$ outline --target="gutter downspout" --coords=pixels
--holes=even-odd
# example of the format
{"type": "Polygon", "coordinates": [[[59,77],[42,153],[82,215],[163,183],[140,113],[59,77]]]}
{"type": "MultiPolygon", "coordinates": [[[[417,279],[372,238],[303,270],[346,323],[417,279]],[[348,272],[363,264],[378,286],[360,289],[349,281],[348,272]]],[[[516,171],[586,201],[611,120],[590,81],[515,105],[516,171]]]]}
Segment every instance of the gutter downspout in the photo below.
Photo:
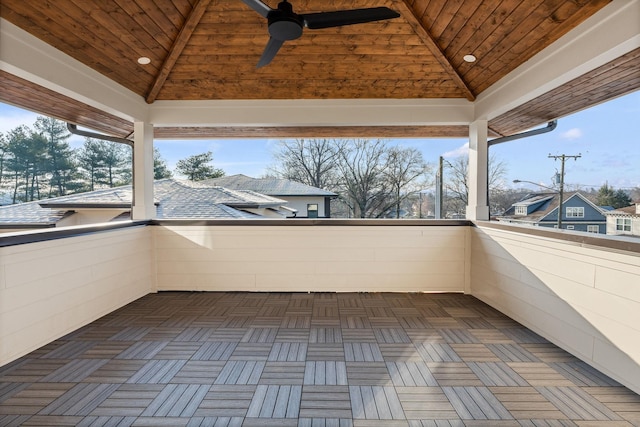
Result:
{"type": "MultiPolygon", "coordinates": [[[[502,137],[492,139],[488,141],[488,145],[487,150],[488,151],[491,146],[506,142],[529,137],[542,134],[548,133],[554,130],[557,126],[557,120],[553,120],[548,122],[546,127],[536,129],[502,137]]],[[[491,213],[489,193],[489,173],[487,173],[487,202],[489,206],[489,218],[491,218],[491,213]]],[[[489,151],[486,155],[489,156],[489,151]]]]}
{"type": "Polygon", "coordinates": [[[67,128],[70,133],[81,136],[109,141],[124,144],[128,146],[133,147],[133,141],[129,140],[129,139],[112,136],[102,134],[89,131],[79,130],[76,125],[67,122],[67,128]]]}
{"type": "Polygon", "coordinates": [[[536,129],[516,134],[492,139],[488,141],[488,147],[498,144],[510,141],[528,137],[546,133],[553,131],[557,126],[557,120],[553,120],[548,123],[546,127],[536,129]]]}

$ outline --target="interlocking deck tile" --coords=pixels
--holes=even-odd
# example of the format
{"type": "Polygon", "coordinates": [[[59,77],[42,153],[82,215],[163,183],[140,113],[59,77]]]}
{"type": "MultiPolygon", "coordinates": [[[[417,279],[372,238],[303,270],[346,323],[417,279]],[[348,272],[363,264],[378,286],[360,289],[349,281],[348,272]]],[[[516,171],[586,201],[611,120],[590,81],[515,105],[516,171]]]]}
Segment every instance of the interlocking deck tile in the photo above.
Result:
{"type": "Polygon", "coordinates": [[[140,416],[163,417],[192,417],[209,390],[210,385],[182,384],[168,384],[145,409],[140,416]]]}
{"type": "Polygon", "coordinates": [[[307,343],[293,342],[280,342],[275,344],[274,342],[267,360],[270,361],[289,362],[302,361],[302,362],[306,360],[307,347],[307,343]]]}
{"type": "Polygon", "coordinates": [[[193,416],[214,417],[244,417],[250,404],[256,390],[256,385],[243,386],[231,385],[213,385],[201,403],[193,416]]]}
{"type": "Polygon", "coordinates": [[[70,361],[63,366],[54,371],[40,380],[42,382],[79,382],[81,381],[109,362],[109,359],[76,359],[70,361]]]}
{"type": "Polygon", "coordinates": [[[344,342],[345,360],[348,362],[382,362],[384,359],[377,343],[368,343],[348,342],[344,342]]]}
{"type": "Polygon", "coordinates": [[[193,360],[229,360],[237,346],[237,342],[222,342],[216,341],[214,342],[208,342],[201,345],[191,358],[193,360]]]}
{"type": "Polygon", "coordinates": [[[137,383],[158,384],[169,383],[172,379],[183,367],[186,364],[186,360],[151,360],[143,366],[133,375],[125,383],[137,383]]]}
{"type": "Polygon", "coordinates": [[[535,355],[516,343],[487,343],[486,346],[497,356],[504,362],[539,362],[540,360],[535,355]]]}
{"type": "Polygon", "coordinates": [[[41,415],[54,415],[85,416],[90,414],[99,404],[110,396],[120,385],[114,384],[92,384],[86,383],[84,384],[77,384],[45,407],[38,413],[41,415]]]}
{"type": "Polygon", "coordinates": [[[416,344],[416,348],[419,354],[425,362],[461,362],[462,360],[449,344],[443,343],[434,343],[425,342],[416,344]]]}
{"type": "Polygon", "coordinates": [[[309,361],[305,363],[304,382],[305,385],[347,385],[347,378],[346,363],[342,361],[309,361]]]}
{"type": "MultiPolygon", "coordinates": [[[[330,386],[304,385],[302,392],[300,406],[300,418],[311,418],[322,419],[326,425],[328,419],[332,419],[329,425],[338,423],[340,419],[352,419],[351,401],[348,386],[330,386]]],[[[319,419],[318,423],[323,423],[319,419]]]]}
{"type": "Polygon", "coordinates": [[[459,416],[440,387],[400,387],[396,386],[397,393],[407,419],[412,420],[437,420],[441,423],[432,425],[438,425],[442,424],[447,425],[443,420],[458,420],[459,416]]]}
{"type": "Polygon", "coordinates": [[[584,363],[470,296],[445,294],[337,293],[175,293],[150,294],[0,369],[0,425],[161,426],[390,427],[509,427],[597,427],[640,426],[640,397],[584,363]]]}
{"type": "Polygon", "coordinates": [[[354,419],[394,420],[402,420],[406,419],[401,403],[394,387],[372,386],[349,386],[349,390],[353,415],[354,419]]]}
{"type": "Polygon", "coordinates": [[[310,330],[309,343],[342,343],[342,332],[340,328],[328,328],[312,327],[310,330]]]}
{"type": "Polygon", "coordinates": [[[467,364],[485,386],[529,386],[528,382],[519,375],[510,367],[505,362],[472,362],[467,364]]]}
{"type": "Polygon", "coordinates": [[[438,384],[435,378],[427,366],[424,362],[387,362],[386,364],[393,383],[397,387],[414,387],[437,386],[438,384]]]}
{"type": "Polygon", "coordinates": [[[537,420],[541,425],[546,425],[550,422],[554,422],[558,423],[568,421],[567,417],[554,405],[533,387],[523,387],[489,387],[490,390],[503,405],[516,419],[533,420],[537,420]],[[543,424],[540,420],[546,420],[543,424]]]}
{"type": "Polygon", "coordinates": [[[265,365],[265,362],[255,361],[228,361],[223,368],[215,380],[214,384],[237,385],[241,385],[258,384],[261,375],[265,365]]]}
{"type": "Polygon", "coordinates": [[[416,362],[424,361],[414,344],[379,344],[379,347],[384,360],[388,362],[391,361],[416,362]]]}
{"type": "Polygon", "coordinates": [[[465,420],[490,420],[513,419],[513,417],[510,413],[491,392],[487,387],[442,387],[443,391],[460,417],[465,420]]]}
{"type": "Polygon", "coordinates": [[[573,362],[561,362],[551,363],[550,365],[561,374],[578,386],[599,387],[614,386],[621,386],[618,382],[603,374],[592,367],[581,361],[575,361],[573,362]]]}
{"type": "Polygon", "coordinates": [[[251,418],[272,418],[276,419],[295,418],[297,419],[300,411],[300,403],[302,391],[302,386],[280,385],[259,385],[249,406],[246,417],[251,418]]]}
{"type": "Polygon", "coordinates": [[[373,331],[378,343],[381,344],[407,343],[411,343],[410,339],[406,332],[401,328],[374,328],[373,331]]]}
{"type": "Polygon", "coordinates": [[[347,376],[349,385],[376,385],[383,386],[392,385],[392,381],[386,365],[384,362],[347,362],[347,376]]]}
{"type": "Polygon", "coordinates": [[[622,420],[622,418],[608,408],[602,403],[586,392],[578,387],[537,387],[536,390],[546,398],[564,414],[569,418],[575,420],[597,420],[601,421],[618,420],[622,420]]]}

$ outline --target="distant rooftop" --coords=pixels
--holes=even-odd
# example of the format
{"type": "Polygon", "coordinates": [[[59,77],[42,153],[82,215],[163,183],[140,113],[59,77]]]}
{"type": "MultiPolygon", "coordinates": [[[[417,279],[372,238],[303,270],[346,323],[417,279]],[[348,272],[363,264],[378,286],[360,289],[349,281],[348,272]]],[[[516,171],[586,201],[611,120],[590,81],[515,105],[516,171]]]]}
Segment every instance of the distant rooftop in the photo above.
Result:
{"type": "MultiPolygon", "coordinates": [[[[279,210],[287,201],[248,190],[234,190],[207,183],[173,179],[164,179],[153,182],[157,217],[162,219],[195,218],[229,219],[236,218],[260,218],[260,216],[241,209],[268,209],[279,210]]],[[[0,207],[0,227],[52,227],[61,219],[77,210],[84,209],[130,209],[132,198],[132,186],[126,186],[103,189],[25,203],[0,207]]]]}
{"type": "Polygon", "coordinates": [[[203,183],[218,185],[229,189],[240,190],[249,190],[272,196],[314,196],[333,197],[338,194],[323,189],[288,180],[284,179],[270,178],[254,178],[246,176],[242,174],[237,174],[203,181],[203,183]]]}

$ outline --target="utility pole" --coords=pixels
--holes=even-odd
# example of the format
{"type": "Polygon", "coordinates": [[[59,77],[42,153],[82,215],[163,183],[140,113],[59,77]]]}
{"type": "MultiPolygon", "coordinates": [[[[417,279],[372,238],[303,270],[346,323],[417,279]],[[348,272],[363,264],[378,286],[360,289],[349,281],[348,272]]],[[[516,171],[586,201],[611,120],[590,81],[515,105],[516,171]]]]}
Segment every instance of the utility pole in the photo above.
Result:
{"type": "Polygon", "coordinates": [[[436,219],[442,219],[443,215],[443,163],[444,159],[441,155],[439,158],[439,165],[438,170],[436,176],[436,186],[435,211],[435,215],[436,219]]]}
{"type": "Polygon", "coordinates": [[[560,185],[559,196],[558,212],[557,223],[557,227],[560,231],[562,228],[562,209],[563,201],[564,183],[565,167],[565,163],[566,159],[572,159],[576,160],[581,157],[581,154],[575,155],[564,155],[566,154],[558,155],[553,155],[549,154],[547,158],[552,158],[555,160],[561,159],[560,185]]]}

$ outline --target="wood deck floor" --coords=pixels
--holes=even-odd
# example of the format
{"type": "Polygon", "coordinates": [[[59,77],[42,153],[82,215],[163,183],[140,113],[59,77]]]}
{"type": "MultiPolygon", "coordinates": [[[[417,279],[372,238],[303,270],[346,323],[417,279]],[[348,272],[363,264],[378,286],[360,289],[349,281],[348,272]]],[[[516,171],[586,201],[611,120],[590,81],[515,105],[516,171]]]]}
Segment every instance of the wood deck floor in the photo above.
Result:
{"type": "Polygon", "coordinates": [[[46,426],[51,425],[96,426],[359,426],[363,427],[496,426],[640,426],[640,397],[517,323],[470,296],[454,294],[430,294],[176,293],[151,294],[0,369],[0,425],[46,426]]]}

